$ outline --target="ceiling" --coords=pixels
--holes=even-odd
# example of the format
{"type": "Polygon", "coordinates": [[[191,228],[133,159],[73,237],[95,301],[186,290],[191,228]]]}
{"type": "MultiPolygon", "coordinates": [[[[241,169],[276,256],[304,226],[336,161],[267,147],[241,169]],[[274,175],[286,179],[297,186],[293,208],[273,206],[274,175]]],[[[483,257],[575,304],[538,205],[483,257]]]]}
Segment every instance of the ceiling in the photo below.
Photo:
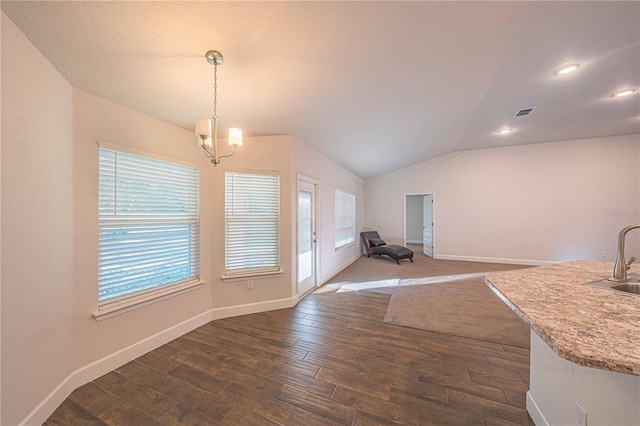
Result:
{"type": "Polygon", "coordinates": [[[210,48],[223,52],[224,62],[218,71],[218,110],[222,136],[229,127],[241,127],[246,136],[291,134],[365,179],[451,152],[490,147],[640,133],[640,91],[621,99],[611,95],[625,88],[640,89],[640,2],[106,2],[2,2],[2,9],[73,86],[192,131],[197,117],[212,115],[213,69],[203,57],[210,48]],[[581,66],[569,75],[556,75],[557,70],[573,62],[581,66]],[[537,107],[529,117],[514,118],[517,109],[537,107]],[[501,127],[514,129],[507,136],[496,133],[501,127]]]}

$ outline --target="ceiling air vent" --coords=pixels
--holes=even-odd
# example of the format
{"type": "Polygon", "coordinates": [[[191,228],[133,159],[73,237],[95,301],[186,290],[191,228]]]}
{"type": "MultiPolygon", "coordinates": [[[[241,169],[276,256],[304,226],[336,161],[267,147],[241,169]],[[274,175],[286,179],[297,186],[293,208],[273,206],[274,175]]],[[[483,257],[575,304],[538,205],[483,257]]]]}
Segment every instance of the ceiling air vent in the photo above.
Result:
{"type": "Polygon", "coordinates": [[[517,112],[514,116],[515,117],[520,117],[530,115],[536,108],[534,107],[530,107],[532,108],[525,108],[518,111],[517,112]]]}

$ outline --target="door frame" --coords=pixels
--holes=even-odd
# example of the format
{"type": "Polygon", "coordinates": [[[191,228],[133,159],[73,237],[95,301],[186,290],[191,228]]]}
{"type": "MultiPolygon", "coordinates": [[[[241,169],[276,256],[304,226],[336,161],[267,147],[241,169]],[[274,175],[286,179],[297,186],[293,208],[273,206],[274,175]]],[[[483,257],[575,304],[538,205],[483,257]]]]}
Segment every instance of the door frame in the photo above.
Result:
{"type": "Polygon", "coordinates": [[[406,246],[406,236],[407,228],[406,230],[407,214],[407,196],[422,196],[431,195],[433,198],[432,208],[433,220],[432,232],[433,250],[433,259],[437,258],[435,241],[437,220],[436,219],[436,192],[419,192],[417,193],[404,193],[403,198],[403,245],[406,246]]]}
{"type": "Polygon", "coordinates": [[[296,296],[301,298],[319,286],[320,278],[320,258],[321,240],[318,225],[319,200],[320,180],[316,178],[299,173],[297,173],[296,186],[295,216],[295,233],[294,237],[295,241],[295,251],[293,254],[295,258],[295,270],[293,274],[293,284],[296,296]],[[316,239],[314,253],[314,280],[312,289],[303,294],[299,294],[298,287],[298,260],[299,244],[298,236],[299,232],[298,225],[298,200],[300,188],[300,182],[313,185],[314,189],[313,198],[313,219],[316,239]]]}

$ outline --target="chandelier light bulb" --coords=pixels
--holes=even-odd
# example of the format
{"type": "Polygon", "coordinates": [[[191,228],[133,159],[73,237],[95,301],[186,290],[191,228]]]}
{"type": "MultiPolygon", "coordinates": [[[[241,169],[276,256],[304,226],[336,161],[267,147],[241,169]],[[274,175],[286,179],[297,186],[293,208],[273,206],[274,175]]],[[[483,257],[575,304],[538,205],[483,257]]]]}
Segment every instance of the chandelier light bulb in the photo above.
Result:
{"type": "Polygon", "coordinates": [[[242,130],[238,128],[230,128],[228,141],[229,145],[233,147],[237,147],[242,146],[242,130]]]}
{"type": "Polygon", "coordinates": [[[203,135],[206,138],[211,138],[211,120],[205,117],[201,117],[197,119],[196,120],[196,134],[201,139],[203,135]]]}

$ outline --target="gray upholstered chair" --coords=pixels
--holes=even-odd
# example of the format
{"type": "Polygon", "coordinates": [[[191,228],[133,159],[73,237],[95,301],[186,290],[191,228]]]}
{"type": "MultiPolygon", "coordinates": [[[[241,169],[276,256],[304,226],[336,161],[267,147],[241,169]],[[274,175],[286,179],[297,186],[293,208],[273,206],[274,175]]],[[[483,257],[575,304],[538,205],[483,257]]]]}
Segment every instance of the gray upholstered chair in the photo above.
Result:
{"type": "Polygon", "coordinates": [[[401,259],[409,259],[412,263],[414,252],[406,247],[399,245],[387,245],[380,237],[377,231],[364,231],[360,233],[362,254],[368,257],[372,255],[376,255],[380,256],[385,255],[390,257],[395,260],[398,265],[401,259]]]}

